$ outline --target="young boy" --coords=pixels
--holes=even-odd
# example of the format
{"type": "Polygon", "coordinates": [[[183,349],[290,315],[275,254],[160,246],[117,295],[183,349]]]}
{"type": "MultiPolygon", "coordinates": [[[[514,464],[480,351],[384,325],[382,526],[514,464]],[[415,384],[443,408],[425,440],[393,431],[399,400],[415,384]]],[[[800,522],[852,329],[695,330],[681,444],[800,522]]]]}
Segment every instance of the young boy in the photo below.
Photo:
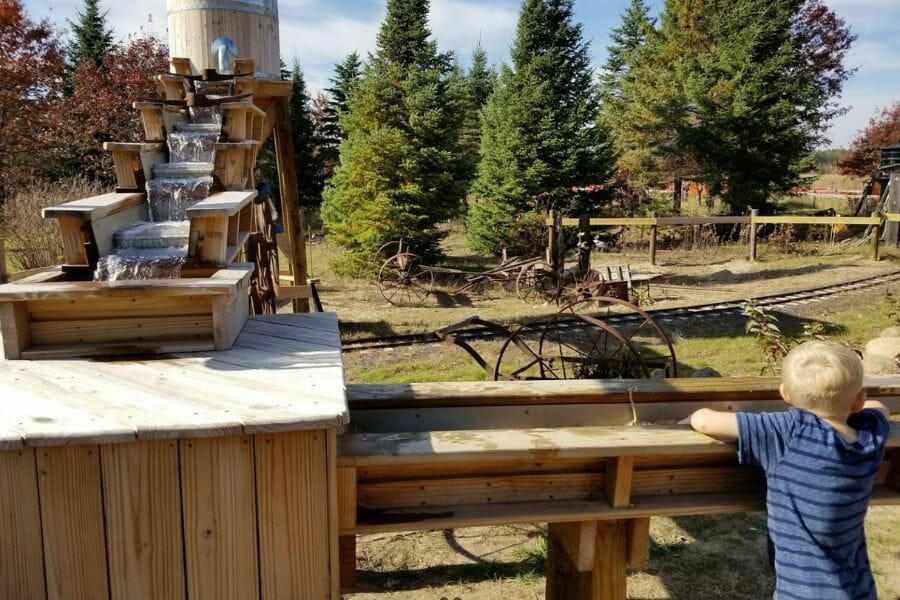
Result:
{"type": "Polygon", "coordinates": [[[724,441],[737,441],[739,463],[763,468],[767,479],[767,506],[769,537],[774,546],[776,581],[775,599],[824,600],[876,600],[876,591],[868,560],[864,528],[865,515],[890,428],[888,411],[882,403],[866,401],[861,361],[853,351],[835,343],[815,341],[799,345],[784,359],[781,396],[791,408],[784,413],[733,413],[702,409],[693,414],[690,421],[695,430],[724,441]]]}

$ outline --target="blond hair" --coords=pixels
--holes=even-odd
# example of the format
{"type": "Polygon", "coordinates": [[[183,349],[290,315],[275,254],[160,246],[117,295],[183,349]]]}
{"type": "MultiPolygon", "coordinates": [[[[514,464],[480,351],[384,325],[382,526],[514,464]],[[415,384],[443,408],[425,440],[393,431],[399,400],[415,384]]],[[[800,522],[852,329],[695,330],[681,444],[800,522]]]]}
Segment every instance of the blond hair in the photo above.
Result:
{"type": "Polygon", "coordinates": [[[850,410],[863,385],[863,365],[857,354],[848,347],[833,342],[811,341],[797,346],[785,358],[782,368],[782,377],[785,395],[792,405],[814,411],[823,411],[836,414],[850,410]]]}

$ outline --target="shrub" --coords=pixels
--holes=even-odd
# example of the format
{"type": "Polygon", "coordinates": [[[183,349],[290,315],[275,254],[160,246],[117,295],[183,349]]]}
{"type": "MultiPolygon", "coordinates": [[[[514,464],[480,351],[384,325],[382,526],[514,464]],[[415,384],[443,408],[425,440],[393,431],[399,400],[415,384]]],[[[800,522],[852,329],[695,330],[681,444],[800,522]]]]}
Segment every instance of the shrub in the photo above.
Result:
{"type": "Polygon", "coordinates": [[[54,183],[43,181],[34,183],[13,193],[0,207],[0,237],[6,239],[7,254],[13,267],[18,270],[28,270],[59,264],[63,253],[58,228],[55,221],[42,219],[41,212],[43,208],[54,206],[73,200],[97,195],[104,192],[98,184],[81,178],[77,178],[66,182],[54,183]]]}

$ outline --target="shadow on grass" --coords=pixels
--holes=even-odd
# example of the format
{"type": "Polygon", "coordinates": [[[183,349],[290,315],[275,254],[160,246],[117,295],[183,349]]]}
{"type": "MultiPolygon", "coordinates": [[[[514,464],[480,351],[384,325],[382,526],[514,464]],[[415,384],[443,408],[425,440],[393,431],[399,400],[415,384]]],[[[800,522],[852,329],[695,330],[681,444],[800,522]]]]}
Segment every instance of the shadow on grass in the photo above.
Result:
{"type": "Polygon", "coordinates": [[[340,324],[342,339],[346,340],[350,340],[363,337],[384,337],[398,335],[392,324],[384,320],[374,321],[351,321],[341,320],[340,324]]]}
{"type": "Polygon", "coordinates": [[[676,285],[695,285],[701,288],[703,284],[711,283],[726,284],[768,280],[778,278],[798,276],[813,273],[820,273],[825,271],[838,269],[842,267],[828,264],[808,265],[799,267],[743,273],[733,273],[727,272],[711,273],[707,275],[696,275],[666,276],[659,279],[658,283],[663,284],[669,283],[676,285]]]}

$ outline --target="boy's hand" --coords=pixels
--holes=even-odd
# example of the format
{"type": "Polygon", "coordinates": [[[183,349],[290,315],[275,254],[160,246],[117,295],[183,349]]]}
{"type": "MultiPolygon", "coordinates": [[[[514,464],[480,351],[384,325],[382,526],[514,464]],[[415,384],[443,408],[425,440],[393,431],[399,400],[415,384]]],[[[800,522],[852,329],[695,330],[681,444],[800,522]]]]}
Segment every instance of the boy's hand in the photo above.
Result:
{"type": "Polygon", "coordinates": [[[695,412],[690,418],[690,423],[693,428],[699,432],[719,440],[729,442],[737,440],[738,436],[738,424],[736,414],[731,412],[717,411],[708,408],[704,408],[695,412]]]}

